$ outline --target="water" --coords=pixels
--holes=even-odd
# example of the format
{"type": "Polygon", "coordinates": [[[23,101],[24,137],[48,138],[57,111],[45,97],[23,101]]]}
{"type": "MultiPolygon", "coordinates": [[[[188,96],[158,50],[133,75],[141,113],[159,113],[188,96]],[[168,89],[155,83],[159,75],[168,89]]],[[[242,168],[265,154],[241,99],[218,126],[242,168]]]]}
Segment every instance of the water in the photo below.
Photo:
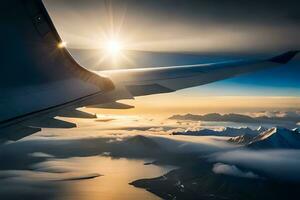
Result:
{"type": "Polygon", "coordinates": [[[148,160],[138,160],[122,158],[118,159],[114,159],[110,157],[98,156],[100,157],[72,158],[65,160],[76,168],[80,167],[91,172],[104,175],[94,179],[75,181],[68,181],[63,184],[63,187],[59,193],[57,199],[72,200],[92,200],[121,199],[125,200],[128,199],[132,200],[137,199],[137,200],[144,199],[161,199],[143,189],[136,188],[128,184],[129,183],[135,180],[145,178],[151,178],[163,175],[175,167],[167,166],[143,165],[148,160]]]}

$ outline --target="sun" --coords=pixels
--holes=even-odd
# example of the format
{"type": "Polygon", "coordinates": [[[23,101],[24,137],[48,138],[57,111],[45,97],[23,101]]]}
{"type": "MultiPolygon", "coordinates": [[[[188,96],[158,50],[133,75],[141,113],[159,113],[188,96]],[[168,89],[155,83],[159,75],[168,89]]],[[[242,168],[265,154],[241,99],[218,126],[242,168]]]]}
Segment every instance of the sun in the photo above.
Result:
{"type": "Polygon", "coordinates": [[[107,41],[105,47],[106,51],[111,55],[115,56],[115,55],[119,54],[122,49],[122,45],[121,42],[115,39],[111,39],[107,41]]]}
{"type": "Polygon", "coordinates": [[[61,49],[61,48],[65,48],[67,45],[68,44],[64,41],[61,41],[61,42],[57,44],[57,47],[61,49]]]}
{"type": "Polygon", "coordinates": [[[128,41],[125,39],[121,40],[120,37],[116,37],[112,36],[113,37],[106,37],[102,39],[101,38],[99,49],[99,64],[102,63],[108,66],[116,68],[120,67],[122,65],[135,65],[133,60],[128,53],[130,51],[128,48],[128,41]]]}

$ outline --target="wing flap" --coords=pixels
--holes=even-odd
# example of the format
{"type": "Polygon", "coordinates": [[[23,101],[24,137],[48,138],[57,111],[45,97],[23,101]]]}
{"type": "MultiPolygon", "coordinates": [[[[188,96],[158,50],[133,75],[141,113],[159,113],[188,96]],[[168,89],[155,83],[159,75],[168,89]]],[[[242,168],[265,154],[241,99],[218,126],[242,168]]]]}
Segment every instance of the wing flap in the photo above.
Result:
{"type": "Polygon", "coordinates": [[[41,131],[41,128],[35,127],[31,127],[25,126],[21,124],[17,124],[13,126],[4,127],[0,128],[0,144],[5,142],[8,141],[16,141],[25,137],[41,131]]]}
{"type": "Polygon", "coordinates": [[[135,107],[131,105],[130,105],[117,102],[113,102],[109,103],[100,104],[96,105],[90,106],[88,107],[93,108],[110,109],[130,109],[135,107]]]}
{"type": "Polygon", "coordinates": [[[75,128],[77,124],[61,120],[55,118],[51,118],[45,117],[41,119],[39,118],[32,119],[22,123],[25,126],[31,127],[46,128],[75,128]]]}
{"type": "Polygon", "coordinates": [[[76,108],[72,108],[70,109],[64,109],[59,111],[55,113],[54,112],[54,116],[64,117],[75,118],[92,119],[96,118],[96,115],[94,114],[89,113],[78,110],[76,108]]]}

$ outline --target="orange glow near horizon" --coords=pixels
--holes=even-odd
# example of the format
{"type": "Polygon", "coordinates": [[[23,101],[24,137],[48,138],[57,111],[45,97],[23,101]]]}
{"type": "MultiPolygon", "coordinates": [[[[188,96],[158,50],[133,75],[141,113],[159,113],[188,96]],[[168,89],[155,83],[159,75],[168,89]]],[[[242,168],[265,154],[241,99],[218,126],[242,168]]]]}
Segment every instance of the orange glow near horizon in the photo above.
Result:
{"type": "Polygon", "coordinates": [[[262,111],[281,110],[300,110],[300,97],[285,97],[241,96],[193,96],[180,94],[180,96],[176,93],[172,93],[168,94],[163,94],[138,97],[134,100],[122,100],[118,102],[134,106],[136,108],[122,110],[104,109],[97,110],[98,113],[107,114],[141,115],[151,115],[165,117],[175,114],[184,114],[188,113],[199,114],[214,113],[212,112],[223,113],[241,113],[262,111]]]}

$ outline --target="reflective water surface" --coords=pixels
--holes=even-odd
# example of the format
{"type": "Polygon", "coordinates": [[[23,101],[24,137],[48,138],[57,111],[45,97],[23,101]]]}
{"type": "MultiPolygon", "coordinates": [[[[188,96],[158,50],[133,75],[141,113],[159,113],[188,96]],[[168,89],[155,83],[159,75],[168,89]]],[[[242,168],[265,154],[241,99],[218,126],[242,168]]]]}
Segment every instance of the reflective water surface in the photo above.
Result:
{"type": "Polygon", "coordinates": [[[66,159],[64,165],[71,165],[74,167],[78,167],[103,175],[94,179],[75,181],[69,181],[69,183],[64,185],[61,192],[59,194],[58,199],[94,200],[118,199],[161,199],[145,190],[137,188],[128,184],[132,181],[143,178],[151,178],[163,175],[175,167],[168,166],[144,165],[147,160],[137,160],[121,158],[119,159],[114,159],[110,157],[98,156],[93,157],[75,158],[66,159]]]}

